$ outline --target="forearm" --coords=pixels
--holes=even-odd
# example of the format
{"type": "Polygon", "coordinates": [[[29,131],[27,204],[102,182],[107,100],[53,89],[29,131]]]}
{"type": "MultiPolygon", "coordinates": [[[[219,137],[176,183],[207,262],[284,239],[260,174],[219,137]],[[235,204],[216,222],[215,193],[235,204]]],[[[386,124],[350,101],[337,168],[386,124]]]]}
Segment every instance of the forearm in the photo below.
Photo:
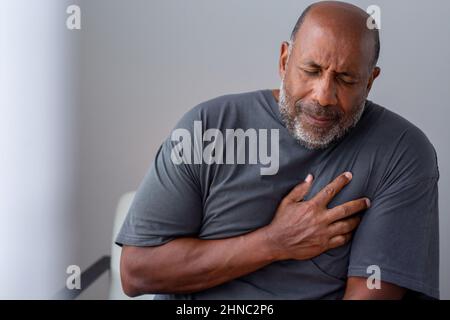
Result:
{"type": "Polygon", "coordinates": [[[264,227],[248,234],[226,239],[212,240],[204,240],[193,238],[179,238],[159,247],[144,248],[130,247],[125,248],[128,252],[126,267],[122,263],[122,267],[128,271],[122,274],[123,282],[129,282],[125,285],[130,287],[127,293],[133,295],[148,293],[186,293],[204,290],[221,284],[255,271],[277,260],[278,257],[265,235],[264,227]]]}

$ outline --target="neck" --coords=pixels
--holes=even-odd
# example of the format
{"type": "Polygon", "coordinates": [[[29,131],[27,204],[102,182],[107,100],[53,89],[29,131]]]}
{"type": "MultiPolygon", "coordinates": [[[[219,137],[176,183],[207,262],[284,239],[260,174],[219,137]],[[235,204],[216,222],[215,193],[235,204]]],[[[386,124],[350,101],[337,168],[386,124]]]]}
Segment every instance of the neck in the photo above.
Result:
{"type": "Polygon", "coordinates": [[[273,88],[272,93],[276,101],[279,102],[279,89],[274,89],[273,88]]]}

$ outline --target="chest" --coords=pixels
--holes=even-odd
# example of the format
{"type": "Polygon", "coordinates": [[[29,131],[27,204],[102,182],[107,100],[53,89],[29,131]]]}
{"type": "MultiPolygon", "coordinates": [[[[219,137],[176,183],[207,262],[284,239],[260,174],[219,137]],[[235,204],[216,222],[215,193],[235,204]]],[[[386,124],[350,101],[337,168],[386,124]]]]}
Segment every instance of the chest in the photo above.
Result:
{"type": "Polygon", "coordinates": [[[348,155],[344,157],[330,156],[326,157],[319,155],[308,157],[303,154],[292,154],[288,157],[282,157],[284,153],[280,152],[279,169],[277,175],[260,175],[260,165],[219,165],[211,168],[204,177],[203,204],[203,222],[200,236],[204,238],[220,238],[233,236],[249,232],[264,226],[271,222],[278,206],[282,199],[298,184],[302,182],[308,173],[312,173],[314,177],[314,182],[306,201],[312,197],[340,174],[350,170],[353,174],[353,179],[333,200],[329,205],[330,208],[343,203],[365,196],[370,197],[372,182],[372,169],[371,158],[362,154],[348,155]]]}

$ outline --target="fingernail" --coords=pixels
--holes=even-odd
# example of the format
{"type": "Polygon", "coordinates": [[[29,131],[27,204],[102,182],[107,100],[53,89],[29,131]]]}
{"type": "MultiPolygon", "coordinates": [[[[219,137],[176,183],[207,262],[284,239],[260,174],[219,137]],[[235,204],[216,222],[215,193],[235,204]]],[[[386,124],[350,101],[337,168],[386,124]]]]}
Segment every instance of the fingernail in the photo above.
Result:
{"type": "Polygon", "coordinates": [[[350,181],[352,178],[352,173],[350,172],[345,172],[344,174],[350,181]]]}
{"type": "Polygon", "coordinates": [[[310,174],[309,173],[305,179],[305,181],[309,183],[310,182],[313,180],[313,176],[310,174]]]}
{"type": "Polygon", "coordinates": [[[365,200],[368,208],[369,207],[371,206],[371,202],[369,198],[365,198],[365,200]]]}

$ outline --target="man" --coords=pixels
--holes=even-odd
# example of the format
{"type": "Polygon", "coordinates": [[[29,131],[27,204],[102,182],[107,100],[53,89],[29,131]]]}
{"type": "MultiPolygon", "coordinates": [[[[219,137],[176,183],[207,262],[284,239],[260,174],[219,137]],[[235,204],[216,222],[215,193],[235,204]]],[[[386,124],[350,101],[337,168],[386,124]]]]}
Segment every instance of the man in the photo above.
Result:
{"type": "MultiPolygon", "coordinates": [[[[124,291],[131,296],[159,292],[158,299],[400,299],[412,295],[439,299],[438,278],[438,168],[434,148],[420,130],[399,116],[366,99],[380,70],[376,65],[379,53],[378,31],[367,28],[368,14],[355,6],[340,2],[319,2],[306,9],[295,26],[290,41],[282,43],[279,67],[282,82],[280,90],[266,90],[220,97],[199,105],[186,114],[175,128],[195,135],[198,123],[204,132],[210,129],[277,130],[279,146],[271,145],[271,153],[278,153],[279,163],[275,174],[261,174],[262,163],[228,164],[218,160],[220,155],[230,156],[230,149],[216,148],[215,163],[181,161],[208,144],[208,139],[202,140],[190,150],[177,149],[180,144],[191,141],[188,135],[177,141],[173,134],[162,145],[151,168],[141,185],[117,240],[122,247],[121,274],[124,291]],[[373,283],[366,280],[373,275],[373,283]]],[[[218,144],[223,139],[216,134],[214,142],[218,144]]]]}

